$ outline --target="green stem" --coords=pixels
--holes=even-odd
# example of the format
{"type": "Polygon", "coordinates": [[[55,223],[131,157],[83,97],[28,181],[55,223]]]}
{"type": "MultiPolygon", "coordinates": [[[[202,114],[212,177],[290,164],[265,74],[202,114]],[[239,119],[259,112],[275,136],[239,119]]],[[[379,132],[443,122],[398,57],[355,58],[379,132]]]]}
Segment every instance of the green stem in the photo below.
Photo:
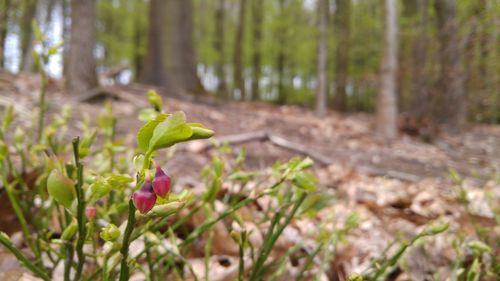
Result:
{"type": "Polygon", "coordinates": [[[308,193],[302,192],[299,197],[295,203],[292,210],[288,215],[282,225],[278,225],[277,231],[271,235],[268,243],[265,243],[258,258],[251,275],[249,279],[250,281],[257,280],[261,280],[260,276],[263,272],[263,268],[264,264],[268,257],[274,245],[281,234],[285,228],[291,221],[295,215],[298,209],[303,202],[307,196],[308,193]]]}
{"type": "Polygon", "coordinates": [[[120,251],[122,258],[120,272],[120,276],[119,281],[127,281],[129,278],[129,268],[127,258],[128,260],[129,247],[130,241],[130,237],[132,233],[135,222],[135,207],[132,200],[130,198],[129,203],[128,221],[126,227],[124,235],[122,247],[120,251]]]}
{"type": "Polygon", "coordinates": [[[84,196],[83,185],[83,167],[80,162],[79,155],[79,137],[76,137],[73,141],[73,148],[75,164],[77,168],[77,181],[76,185],[77,199],[77,211],[78,233],[78,238],[76,246],[76,250],[78,258],[78,262],[74,280],[76,281],[80,280],[80,279],[85,261],[85,258],[83,250],[83,246],[85,241],[86,233],[86,226],[84,213],[86,204],[84,196]]]}
{"type": "Polygon", "coordinates": [[[45,100],[47,88],[47,78],[45,73],[43,69],[41,71],[41,77],[42,81],[39,104],[38,128],[37,133],[37,138],[40,143],[42,140],[42,135],[44,127],[44,119],[46,103],[45,100]]]}
{"type": "MultiPolygon", "coordinates": [[[[6,181],[4,181],[4,187],[10,202],[19,221],[20,222],[22,231],[30,248],[35,254],[38,260],[40,256],[40,254],[34,244],[33,239],[30,233],[27,222],[22,211],[16,196],[15,195],[12,189],[12,186],[6,181]]],[[[18,181],[16,181],[12,184],[14,184],[18,181]]]]}
{"type": "MultiPolygon", "coordinates": [[[[266,194],[267,193],[262,193],[255,197],[246,198],[236,204],[223,212],[217,217],[207,221],[193,230],[190,234],[184,241],[180,243],[179,247],[185,247],[191,243],[207,230],[211,228],[214,224],[222,220],[242,207],[252,203],[266,194]]],[[[272,190],[278,186],[285,181],[286,177],[287,176],[283,176],[280,180],[273,184],[269,189],[272,190]]]]}
{"type": "Polygon", "coordinates": [[[50,278],[43,270],[36,266],[23,255],[12,243],[8,237],[5,233],[1,232],[0,235],[0,243],[8,249],[11,253],[15,255],[18,260],[26,267],[32,271],[34,273],[41,278],[46,281],[50,281],[50,278]]]}

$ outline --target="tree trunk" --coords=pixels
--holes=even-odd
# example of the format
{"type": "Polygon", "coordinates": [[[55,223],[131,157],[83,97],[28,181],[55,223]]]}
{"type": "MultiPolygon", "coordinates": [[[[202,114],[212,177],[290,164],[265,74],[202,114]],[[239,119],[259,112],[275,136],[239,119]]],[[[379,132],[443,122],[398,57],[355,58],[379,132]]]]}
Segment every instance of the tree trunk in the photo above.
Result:
{"type": "Polygon", "coordinates": [[[337,7],[335,19],[336,32],[338,40],[335,59],[336,59],[335,68],[335,83],[334,108],[339,111],[346,111],[347,107],[347,97],[346,90],[348,74],[349,56],[349,46],[350,28],[351,0],[337,0],[337,7]]]}
{"type": "Polygon", "coordinates": [[[94,51],[96,44],[96,0],[71,0],[71,34],[68,60],[67,82],[68,90],[71,95],[76,95],[83,94],[96,87],[98,83],[96,72],[96,63],[94,55],[94,51]]]}
{"type": "Polygon", "coordinates": [[[4,61],[5,43],[7,34],[8,26],[8,22],[10,7],[10,0],[1,0],[0,19],[0,68],[4,68],[4,61]]]}
{"type": "Polygon", "coordinates": [[[318,5],[318,19],[319,17],[318,26],[319,31],[318,38],[318,45],[317,68],[317,81],[316,106],[315,110],[317,115],[321,117],[326,116],[327,94],[327,32],[329,5],[328,0],[319,0],[318,5]]]}
{"type": "Polygon", "coordinates": [[[252,15],[253,21],[252,30],[253,36],[252,47],[253,51],[252,56],[252,69],[253,67],[252,75],[253,75],[252,79],[251,100],[255,101],[260,99],[260,89],[261,67],[261,47],[262,41],[263,19],[263,10],[264,0],[252,0],[252,15]]]}
{"type": "Polygon", "coordinates": [[[197,66],[196,57],[193,45],[193,13],[192,0],[150,0],[149,31],[148,46],[142,77],[143,82],[165,87],[168,92],[177,93],[205,94],[205,91],[197,74],[197,66]]]}
{"type": "Polygon", "coordinates": [[[36,14],[37,6],[37,0],[25,0],[23,3],[21,21],[20,25],[21,31],[21,59],[19,69],[25,71],[29,71],[33,68],[32,49],[32,44],[33,36],[32,23],[35,18],[36,14]]]}
{"type": "Polygon", "coordinates": [[[385,0],[385,27],[384,42],[385,40],[384,52],[381,70],[380,90],[377,98],[376,119],[376,126],[377,134],[382,137],[391,139],[397,137],[397,117],[396,84],[397,60],[397,40],[398,27],[397,16],[397,0],[385,0]]]}
{"type": "MultiPolygon", "coordinates": [[[[69,27],[68,26],[67,20],[69,16],[68,15],[68,0],[60,0],[61,9],[62,27],[62,38],[64,43],[63,48],[62,55],[63,65],[63,75],[64,77],[68,77],[68,72],[69,52],[69,46],[68,42],[70,41],[69,27]]],[[[68,84],[67,81],[66,84],[68,84]]]]}
{"type": "Polygon", "coordinates": [[[434,115],[438,123],[449,126],[452,129],[460,130],[465,126],[466,120],[466,97],[464,87],[464,79],[461,67],[460,52],[458,37],[458,24],[456,16],[456,5],[455,0],[438,0],[434,2],[437,18],[439,37],[440,76],[438,84],[439,93],[436,97],[434,111],[434,115]]]}
{"type": "Polygon", "coordinates": [[[244,64],[243,61],[243,46],[245,25],[246,5],[246,0],[240,0],[239,7],[238,25],[236,31],[235,43],[234,60],[234,77],[235,89],[243,100],[246,99],[245,88],[245,83],[243,75],[244,64]]]}
{"type": "MultiPolygon", "coordinates": [[[[140,18],[145,15],[134,13],[133,18],[133,51],[132,58],[134,73],[134,80],[139,81],[139,74],[142,73],[143,64],[145,59],[144,56],[144,52],[142,46],[143,38],[145,31],[140,19],[140,18]]],[[[134,0],[133,5],[134,9],[136,12],[139,8],[140,3],[134,0]]]]}
{"type": "MultiPolygon", "coordinates": [[[[277,40],[278,48],[277,62],[278,80],[278,93],[277,104],[285,104],[287,100],[286,93],[284,87],[284,74],[286,59],[285,53],[286,33],[286,26],[282,23],[280,23],[276,36],[277,40]]],[[[280,20],[283,21],[285,17],[285,0],[279,0],[280,14],[280,20]]]]}
{"type": "Polygon", "coordinates": [[[429,109],[429,98],[427,84],[428,82],[426,72],[427,50],[427,28],[426,28],[428,20],[428,0],[417,0],[418,21],[415,27],[418,33],[415,46],[414,47],[414,59],[413,66],[414,64],[413,83],[413,97],[412,108],[414,108],[414,114],[421,119],[429,109]]]}
{"type": "Polygon", "coordinates": [[[214,48],[217,54],[217,60],[215,64],[215,70],[217,78],[217,97],[220,99],[227,99],[228,97],[226,81],[225,68],[225,30],[224,26],[225,20],[225,0],[218,0],[215,11],[215,33],[214,48]]]}

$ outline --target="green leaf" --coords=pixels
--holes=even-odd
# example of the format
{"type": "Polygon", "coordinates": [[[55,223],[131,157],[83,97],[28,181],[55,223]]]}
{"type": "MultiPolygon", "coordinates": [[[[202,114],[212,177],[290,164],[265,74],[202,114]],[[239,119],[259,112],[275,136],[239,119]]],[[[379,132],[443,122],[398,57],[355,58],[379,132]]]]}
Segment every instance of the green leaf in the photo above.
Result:
{"type": "Polygon", "coordinates": [[[309,192],[312,192],[316,190],[317,180],[314,176],[308,173],[304,172],[299,172],[294,176],[293,181],[293,183],[299,188],[309,192]]]}
{"type": "Polygon", "coordinates": [[[214,135],[214,131],[210,129],[199,123],[188,123],[192,130],[192,135],[189,139],[189,140],[202,139],[206,139],[211,137],[214,135]]]}
{"type": "Polygon", "coordinates": [[[151,120],[153,120],[158,116],[158,112],[151,108],[146,108],[141,110],[140,109],[139,115],[138,117],[140,121],[147,122],[151,120]]]}
{"type": "Polygon", "coordinates": [[[148,152],[149,148],[150,141],[153,135],[153,133],[156,127],[168,117],[170,115],[164,114],[159,114],[155,119],[148,122],[138,131],[137,139],[139,148],[144,152],[148,152]]]}
{"type": "Polygon", "coordinates": [[[184,113],[179,111],[174,113],[166,118],[166,119],[155,127],[152,136],[149,141],[148,152],[160,149],[169,147],[179,142],[186,141],[191,137],[193,133],[191,128],[186,122],[186,117],[184,113]]]}
{"type": "Polygon", "coordinates": [[[126,175],[112,175],[107,178],[107,183],[114,189],[122,189],[128,186],[129,183],[133,182],[133,180],[130,176],[126,175]]]}

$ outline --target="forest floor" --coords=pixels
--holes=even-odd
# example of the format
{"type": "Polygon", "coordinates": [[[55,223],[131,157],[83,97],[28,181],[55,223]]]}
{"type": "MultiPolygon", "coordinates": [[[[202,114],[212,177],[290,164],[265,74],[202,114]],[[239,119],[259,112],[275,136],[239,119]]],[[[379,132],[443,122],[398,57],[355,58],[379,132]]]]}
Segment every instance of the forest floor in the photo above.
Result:
{"type": "MultiPolygon", "coordinates": [[[[246,166],[251,169],[262,169],[271,166],[276,160],[285,161],[298,154],[305,154],[317,161],[314,170],[321,183],[335,198],[334,206],[310,221],[299,222],[293,226],[299,232],[304,231],[318,220],[335,217],[335,224],[341,224],[351,211],[355,211],[360,217],[360,228],[352,231],[340,245],[332,265],[332,270],[341,281],[347,273],[360,272],[367,267],[371,259],[380,255],[389,242],[399,237],[411,237],[420,231],[424,224],[434,221],[450,221],[452,232],[462,231],[474,236],[472,223],[464,218],[467,214],[457,200],[457,188],[450,179],[449,170],[454,169],[465,179],[464,184],[468,190],[471,204],[470,211],[476,221],[487,227],[494,225],[493,214],[484,192],[493,192],[493,197],[500,201],[500,125],[472,125],[462,134],[452,134],[441,132],[430,142],[425,142],[418,138],[402,134],[395,140],[388,142],[375,137],[373,133],[374,117],[368,114],[342,114],[331,112],[324,118],[317,118],[311,110],[294,106],[277,106],[263,103],[195,101],[183,98],[165,98],[166,111],[185,111],[190,121],[199,122],[215,130],[215,138],[234,142],[235,149],[245,145],[247,150],[246,166]]],[[[57,112],[64,103],[72,104],[77,117],[84,113],[94,117],[102,110],[105,97],[113,97],[113,108],[118,117],[117,134],[130,144],[135,143],[135,134],[142,123],[137,118],[138,110],[147,107],[146,87],[137,85],[106,88],[113,93],[77,99],[61,93],[61,81],[52,81],[49,87],[50,112],[57,112]]],[[[409,269],[401,279],[423,280],[429,272],[447,274],[451,269],[443,260],[453,261],[454,253],[449,245],[449,237],[432,239],[427,245],[432,249],[430,255],[418,246],[408,253],[409,269]]],[[[39,80],[35,76],[0,73],[0,109],[10,103],[29,120],[31,113],[37,102],[39,80]]],[[[200,170],[216,151],[207,147],[207,142],[195,142],[190,145],[180,147],[166,167],[176,177],[179,184],[198,185],[200,170]]]]}

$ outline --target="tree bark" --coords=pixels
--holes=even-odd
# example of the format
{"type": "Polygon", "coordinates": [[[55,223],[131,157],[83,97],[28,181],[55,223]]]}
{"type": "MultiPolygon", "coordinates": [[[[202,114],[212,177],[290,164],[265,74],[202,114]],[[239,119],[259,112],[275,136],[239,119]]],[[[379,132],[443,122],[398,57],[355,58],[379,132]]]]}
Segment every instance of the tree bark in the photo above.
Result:
{"type": "Polygon", "coordinates": [[[385,0],[385,15],[384,52],[381,70],[380,90],[377,99],[376,126],[377,134],[382,137],[390,139],[397,137],[397,117],[396,84],[397,60],[397,46],[398,42],[397,37],[398,32],[397,11],[397,0],[385,0]]]}
{"type": "Polygon", "coordinates": [[[435,96],[434,106],[434,116],[437,122],[452,129],[459,130],[465,126],[466,120],[466,96],[464,88],[464,79],[461,67],[460,52],[458,37],[458,24],[456,16],[456,4],[455,0],[436,0],[434,4],[437,16],[439,46],[440,67],[440,76],[438,84],[439,94],[435,96]]]}
{"type": "Polygon", "coordinates": [[[346,111],[347,107],[347,97],[346,90],[348,74],[349,58],[349,46],[350,28],[351,0],[337,0],[337,8],[335,18],[335,23],[337,38],[337,46],[335,60],[336,58],[335,69],[335,82],[334,109],[341,111],[346,111]]]}
{"type": "Polygon", "coordinates": [[[19,69],[26,71],[30,71],[33,65],[32,54],[32,44],[33,36],[32,23],[35,18],[36,14],[37,6],[37,0],[25,0],[23,3],[21,21],[20,25],[21,31],[21,59],[19,69]]]}
{"type": "Polygon", "coordinates": [[[197,62],[193,44],[193,13],[192,0],[150,0],[150,8],[148,42],[148,47],[141,81],[155,85],[164,87],[168,92],[176,94],[190,93],[191,94],[204,94],[205,90],[197,74],[197,62]]]}
{"type": "Polygon", "coordinates": [[[428,0],[417,0],[418,20],[416,27],[418,34],[416,39],[416,43],[414,47],[414,59],[413,66],[414,64],[413,83],[413,106],[415,115],[420,118],[424,117],[429,108],[429,98],[427,85],[428,81],[426,73],[427,49],[427,39],[428,41],[427,33],[428,9],[428,0]]]}
{"type": "Polygon", "coordinates": [[[4,55],[5,49],[5,44],[8,28],[8,22],[10,7],[10,0],[2,0],[1,4],[0,15],[0,68],[3,68],[4,66],[5,59],[4,55]]]}
{"type": "MultiPolygon", "coordinates": [[[[278,93],[277,104],[285,104],[287,100],[287,96],[284,87],[284,74],[286,59],[285,53],[286,35],[286,27],[284,24],[280,23],[276,36],[277,40],[278,48],[277,62],[278,82],[278,93]]],[[[285,17],[285,0],[279,0],[280,20],[283,21],[285,17]]]]}
{"type": "Polygon", "coordinates": [[[328,0],[319,0],[318,5],[318,19],[319,17],[318,26],[319,31],[318,38],[318,45],[317,68],[317,81],[316,106],[315,110],[317,115],[321,117],[326,116],[327,94],[327,39],[328,11],[329,11],[328,7],[329,5],[328,0]]]}
{"type": "Polygon", "coordinates": [[[214,48],[217,54],[217,60],[215,64],[215,70],[217,78],[217,97],[220,99],[227,99],[228,97],[225,69],[225,30],[224,26],[225,20],[225,0],[218,0],[216,5],[215,14],[215,33],[214,48]]]}
{"type": "Polygon", "coordinates": [[[245,83],[243,75],[244,64],[243,59],[243,45],[245,25],[246,5],[246,0],[240,0],[239,5],[239,10],[238,25],[236,31],[235,43],[234,60],[234,77],[235,89],[243,100],[246,99],[245,83]]]}
{"type": "Polygon", "coordinates": [[[264,0],[252,0],[252,16],[253,24],[252,28],[253,38],[252,47],[253,51],[252,56],[252,73],[253,77],[252,77],[251,100],[255,101],[260,99],[260,89],[261,67],[261,49],[262,41],[263,19],[263,10],[264,0]]]}
{"type": "Polygon", "coordinates": [[[92,89],[98,86],[98,82],[96,72],[96,62],[94,54],[94,50],[96,45],[96,0],[71,0],[71,34],[68,61],[67,81],[68,91],[71,95],[75,95],[86,94],[92,89]]]}

